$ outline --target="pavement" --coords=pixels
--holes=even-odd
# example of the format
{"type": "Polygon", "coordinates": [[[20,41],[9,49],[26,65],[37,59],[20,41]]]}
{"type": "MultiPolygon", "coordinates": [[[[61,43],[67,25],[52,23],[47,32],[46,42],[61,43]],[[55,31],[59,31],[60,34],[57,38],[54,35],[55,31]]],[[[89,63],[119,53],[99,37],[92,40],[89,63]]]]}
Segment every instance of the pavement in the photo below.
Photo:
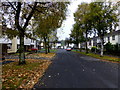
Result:
{"type": "Polygon", "coordinates": [[[97,59],[87,56],[77,53],[70,51],[68,51],[61,49],[59,50],[58,51],[56,56],[53,60],[53,62],[46,71],[42,78],[34,85],[33,89],[48,88],[120,88],[120,83],[119,85],[120,77],[120,73],[119,75],[120,70],[119,68],[120,64],[116,63],[102,61],[99,59],[97,59]]]}

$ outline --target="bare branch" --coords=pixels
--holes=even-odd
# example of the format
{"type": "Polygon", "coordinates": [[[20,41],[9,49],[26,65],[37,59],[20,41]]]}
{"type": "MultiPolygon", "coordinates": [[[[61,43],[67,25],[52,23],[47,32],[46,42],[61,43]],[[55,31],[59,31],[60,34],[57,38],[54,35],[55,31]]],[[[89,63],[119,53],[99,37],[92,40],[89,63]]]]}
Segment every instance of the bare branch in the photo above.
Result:
{"type": "Polygon", "coordinates": [[[37,2],[35,2],[33,7],[31,11],[26,19],[26,21],[23,27],[24,31],[28,25],[29,21],[31,18],[34,12],[37,5],[37,2]]]}
{"type": "Polygon", "coordinates": [[[15,23],[16,27],[20,29],[21,28],[19,24],[19,20],[21,8],[21,2],[18,2],[16,13],[15,18],[15,23]]]}
{"type": "Polygon", "coordinates": [[[16,11],[17,11],[15,7],[14,7],[12,3],[7,0],[11,7],[16,11]]]}
{"type": "MultiPolygon", "coordinates": [[[[41,13],[43,13],[43,12],[35,8],[35,10],[41,13]]],[[[30,5],[27,5],[32,9],[34,8],[30,5]]]]}

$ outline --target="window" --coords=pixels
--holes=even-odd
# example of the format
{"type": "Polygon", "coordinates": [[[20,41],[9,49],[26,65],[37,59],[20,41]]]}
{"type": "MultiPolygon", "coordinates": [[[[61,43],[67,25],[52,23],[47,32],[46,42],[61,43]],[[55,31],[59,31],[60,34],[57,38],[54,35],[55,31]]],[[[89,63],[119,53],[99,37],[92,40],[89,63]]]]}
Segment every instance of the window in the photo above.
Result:
{"type": "Polygon", "coordinates": [[[17,49],[19,49],[20,45],[17,45],[17,49]]]}
{"type": "Polygon", "coordinates": [[[11,46],[13,45],[9,44],[7,45],[8,49],[11,49],[13,47],[11,46]]]}
{"type": "Polygon", "coordinates": [[[115,35],[113,35],[112,38],[112,40],[115,40],[115,35]]]}

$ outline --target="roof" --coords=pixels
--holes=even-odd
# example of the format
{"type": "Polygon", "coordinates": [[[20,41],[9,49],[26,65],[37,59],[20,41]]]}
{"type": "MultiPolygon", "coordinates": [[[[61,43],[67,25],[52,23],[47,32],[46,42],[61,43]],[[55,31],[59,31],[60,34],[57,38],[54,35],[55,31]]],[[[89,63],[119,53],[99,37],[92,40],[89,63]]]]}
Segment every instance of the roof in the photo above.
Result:
{"type": "Polygon", "coordinates": [[[116,30],[118,31],[114,31],[107,34],[104,36],[109,36],[116,35],[120,35],[120,30],[116,30]]]}

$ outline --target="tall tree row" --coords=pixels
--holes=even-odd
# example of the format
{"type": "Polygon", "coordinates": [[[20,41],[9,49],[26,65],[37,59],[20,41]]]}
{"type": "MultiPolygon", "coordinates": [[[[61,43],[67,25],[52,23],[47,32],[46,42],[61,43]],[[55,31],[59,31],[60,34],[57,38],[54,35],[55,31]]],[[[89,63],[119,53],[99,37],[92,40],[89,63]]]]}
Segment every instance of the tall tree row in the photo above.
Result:
{"type": "Polygon", "coordinates": [[[118,16],[117,9],[118,11],[118,6],[115,5],[110,2],[106,3],[108,2],[101,2],[97,3],[95,2],[90,4],[91,10],[90,9],[91,13],[89,14],[91,14],[93,25],[94,30],[96,30],[97,34],[99,37],[101,41],[101,51],[100,55],[103,56],[104,44],[104,37],[106,33],[110,32],[115,31],[117,26],[118,26],[118,16]]]}
{"type": "Polygon", "coordinates": [[[78,6],[78,9],[74,14],[75,19],[76,23],[80,26],[78,27],[80,31],[81,28],[82,32],[84,32],[85,38],[86,54],[87,52],[88,54],[87,40],[88,42],[88,35],[91,31],[92,27],[92,23],[91,22],[92,20],[89,14],[90,14],[90,8],[89,4],[85,3],[82,3],[82,4],[78,6]]]}
{"type": "MultiPolygon", "coordinates": [[[[94,33],[96,32],[100,39],[101,43],[101,54],[99,55],[103,56],[104,44],[104,35],[110,31],[111,32],[115,30],[118,25],[118,14],[119,16],[118,12],[117,14],[118,6],[117,4],[114,4],[110,2],[91,2],[90,4],[86,3],[81,3],[83,4],[79,5],[78,9],[75,13],[74,15],[76,23],[74,24],[78,24],[82,27],[79,27],[78,31],[79,29],[83,29],[81,30],[85,33],[86,43],[86,53],[88,53],[87,44],[88,38],[88,34],[94,33]]],[[[73,29],[75,29],[74,27],[73,29]]]]}

